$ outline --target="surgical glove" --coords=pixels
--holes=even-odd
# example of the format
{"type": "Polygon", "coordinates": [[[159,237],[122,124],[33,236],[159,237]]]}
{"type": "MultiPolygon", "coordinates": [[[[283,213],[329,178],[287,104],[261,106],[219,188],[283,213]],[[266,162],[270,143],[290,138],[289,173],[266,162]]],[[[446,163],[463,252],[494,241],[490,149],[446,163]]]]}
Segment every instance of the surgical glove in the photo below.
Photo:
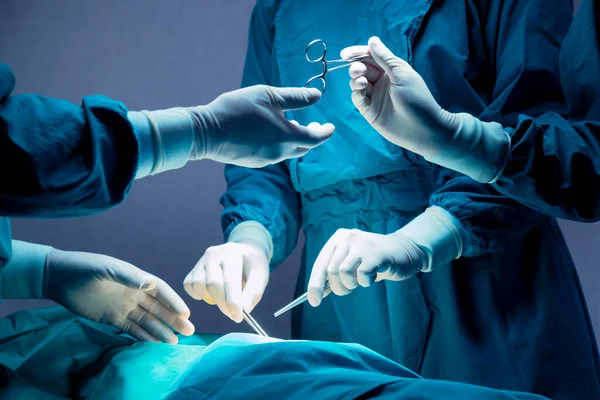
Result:
{"type": "Polygon", "coordinates": [[[60,304],[74,313],[95,321],[117,327],[124,332],[141,341],[162,341],[167,343],[176,344],[178,339],[169,326],[184,335],[188,336],[194,334],[194,327],[189,320],[190,312],[185,303],[169,285],[160,279],[126,262],[107,256],[97,254],[78,252],[69,252],[51,249],[46,258],[44,277],[44,297],[60,304]]]}
{"type": "Polygon", "coordinates": [[[405,61],[397,57],[383,44],[379,38],[374,37],[369,40],[368,46],[355,46],[344,49],[341,55],[345,59],[370,53],[371,57],[365,61],[353,63],[349,69],[351,78],[352,101],[362,115],[380,134],[393,143],[423,156],[428,161],[462,173],[480,182],[487,183],[495,181],[507,162],[511,139],[500,124],[483,122],[468,113],[451,113],[441,108],[432,95],[422,77],[405,61]]]}
{"type": "Polygon", "coordinates": [[[430,272],[437,267],[448,263],[463,253],[463,243],[468,237],[461,223],[444,209],[435,206],[428,209],[404,227],[391,234],[376,234],[353,229],[340,229],[328,240],[315,261],[308,285],[308,301],[314,308],[322,302],[327,281],[333,293],[340,296],[347,295],[359,286],[368,287],[375,282],[383,280],[398,281],[410,278],[420,272],[430,272]]]}
{"type": "Polygon", "coordinates": [[[334,126],[328,123],[323,125],[314,122],[304,127],[295,122],[286,120],[283,111],[307,107],[317,102],[321,96],[319,90],[304,88],[281,88],[258,85],[225,93],[206,106],[187,108],[177,108],[155,111],[131,112],[127,115],[134,126],[140,140],[140,162],[137,178],[184,166],[188,160],[210,159],[215,161],[249,167],[258,168],[288,159],[302,156],[315,147],[323,143],[333,134],[334,126]],[[145,157],[148,153],[153,157],[145,157]]]}
{"type": "Polygon", "coordinates": [[[243,321],[242,308],[250,313],[261,299],[268,283],[270,274],[269,265],[272,254],[272,240],[270,235],[262,225],[253,221],[248,221],[240,224],[232,231],[226,244],[209,248],[184,280],[185,291],[193,298],[197,300],[203,300],[209,304],[217,305],[221,312],[237,323],[243,321]]]}

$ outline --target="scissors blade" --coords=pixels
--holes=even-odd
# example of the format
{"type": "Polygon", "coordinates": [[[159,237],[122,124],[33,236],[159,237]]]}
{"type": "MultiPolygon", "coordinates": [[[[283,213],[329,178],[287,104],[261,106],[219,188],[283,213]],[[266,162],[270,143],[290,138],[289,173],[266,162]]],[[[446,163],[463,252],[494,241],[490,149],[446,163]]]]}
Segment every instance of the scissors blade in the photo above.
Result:
{"type": "MultiPolygon", "coordinates": [[[[308,299],[308,292],[307,292],[302,295],[294,300],[290,303],[281,309],[274,313],[274,316],[277,317],[286,312],[307,301],[308,299]]],[[[324,297],[325,297],[330,293],[330,289],[328,281],[327,281],[325,285],[323,298],[324,297]]]]}
{"type": "Polygon", "coordinates": [[[242,309],[243,313],[243,318],[257,334],[258,334],[265,337],[269,337],[266,333],[256,321],[246,310],[242,309]]]}

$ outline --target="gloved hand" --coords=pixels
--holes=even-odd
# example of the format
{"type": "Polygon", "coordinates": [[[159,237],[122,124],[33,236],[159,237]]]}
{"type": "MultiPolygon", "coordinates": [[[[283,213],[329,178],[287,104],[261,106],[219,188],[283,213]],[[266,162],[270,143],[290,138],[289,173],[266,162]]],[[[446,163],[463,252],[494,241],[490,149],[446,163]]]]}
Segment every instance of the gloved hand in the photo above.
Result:
{"type": "Polygon", "coordinates": [[[462,224],[446,211],[438,207],[431,207],[404,227],[391,234],[376,234],[353,229],[339,229],[327,242],[317,257],[312,270],[308,286],[308,301],[314,307],[319,306],[324,296],[325,286],[327,281],[332,292],[340,296],[346,295],[358,287],[369,287],[375,282],[383,280],[397,281],[410,278],[420,272],[430,272],[435,268],[447,263],[463,254],[463,240],[467,237],[462,224]]]}
{"type": "Polygon", "coordinates": [[[242,308],[250,313],[261,299],[268,283],[270,273],[269,264],[272,253],[272,242],[270,236],[264,227],[256,222],[248,221],[237,226],[230,235],[228,243],[207,249],[203,256],[184,280],[184,288],[191,297],[197,300],[203,300],[212,305],[216,304],[221,312],[237,323],[243,321],[242,308]]]}
{"type": "Polygon", "coordinates": [[[154,155],[152,162],[141,160],[139,177],[181,167],[189,160],[209,159],[220,162],[255,168],[302,156],[311,149],[323,143],[333,134],[334,126],[328,123],[323,125],[314,122],[305,127],[285,119],[283,111],[307,107],[317,102],[321,96],[319,90],[306,88],[281,88],[258,85],[225,93],[206,106],[187,108],[178,108],[140,113],[130,112],[128,115],[140,137],[141,153],[154,155]],[[149,152],[143,149],[150,148],[155,149],[149,152]],[[148,136],[152,139],[149,145],[148,136]]]}
{"type": "Polygon", "coordinates": [[[344,49],[341,54],[343,59],[369,54],[372,58],[351,64],[349,71],[351,77],[352,101],[363,116],[381,135],[391,142],[423,156],[426,160],[462,173],[480,182],[493,182],[500,174],[506,162],[510,145],[510,138],[500,124],[483,122],[469,114],[463,113],[451,113],[441,108],[432,95],[422,77],[405,61],[397,57],[377,38],[373,37],[369,41],[368,46],[355,46],[344,49]]]}
{"type": "Polygon", "coordinates": [[[143,341],[159,341],[176,344],[178,339],[169,326],[186,336],[192,335],[195,328],[189,320],[190,312],[186,305],[173,289],[160,279],[128,263],[108,256],[89,253],[64,251],[51,249],[46,256],[43,294],[45,298],[52,300],[79,315],[95,321],[117,327],[137,339],[143,341]]]}

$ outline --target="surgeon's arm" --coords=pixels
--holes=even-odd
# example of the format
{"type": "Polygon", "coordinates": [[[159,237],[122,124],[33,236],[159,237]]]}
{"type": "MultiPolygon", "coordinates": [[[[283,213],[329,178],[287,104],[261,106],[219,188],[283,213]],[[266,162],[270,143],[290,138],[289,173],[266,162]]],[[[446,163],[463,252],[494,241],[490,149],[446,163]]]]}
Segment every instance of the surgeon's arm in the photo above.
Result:
{"type": "MultiPolygon", "coordinates": [[[[492,101],[480,118],[499,122],[504,126],[516,125],[520,114],[539,116],[549,109],[564,114],[564,102],[558,76],[558,57],[560,44],[570,22],[564,15],[568,16],[568,1],[516,0],[509,2],[483,2],[481,13],[485,25],[486,43],[495,79],[492,101]],[[560,4],[567,8],[560,13],[560,4]],[[546,18],[540,19],[541,14],[546,18]]],[[[461,223],[457,229],[466,240],[463,244],[463,255],[472,256],[502,249],[517,237],[521,237],[533,227],[543,222],[545,216],[499,193],[490,185],[478,183],[470,178],[448,171],[449,178],[446,184],[431,196],[430,205],[439,207],[447,211],[461,223]]]]}
{"type": "Polygon", "coordinates": [[[139,112],[127,111],[122,104],[100,96],[85,97],[81,107],[68,102],[37,95],[11,95],[15,82],[12,72],[6,65],[0,64],[0,171],[0,216],[40,216],[53,217],[83,215],[101,211],[122,201],[130,188],[132,179],[183,167],[190,160],[206,159],[250,167],[260,167],[302,155],[327,140],[334,130],[332,124],[301,126],[286,120],[282,111],[309,106],[320,99],[319,90],[304,88],[283,88],[258,85],[223,94],[208,105],[139,112]]]}
{"type": "Polygon", "coordinates": [[[600,9],[594,10],[597,2],[584,0],[562,46],[560,55],[561,81],[568,107],[569,120],[557,113],[549,112],[537,118],[530,116],[522,116],[515,128],[510,130],[512,143],[506,166],[493,186],[500,192],[543,213],[557,217],[582,221],[600,221],[600,82],[597,75],[600,70],[600,45],[598,41],[596,21],[600,9]]]}
{"type": "MultiPolygon", "coordinates": [[[[11,95],[15,82],[12,72],[6,65],[0,63],[0,172],[0,216],[71,216],[94,213],[108,208],[122,201],[130,190],[140,159],[148,150],[140,149],[140,142],[127,116],[127,111],[123,104],[101,96],[84,97],[81,107],[65,101],[34,95],[11,95]]],[[[152,157],[151,148],[148,156],[152,157]]]]}
{"type": "MultiPolygon", "coordinates": [[[[227,183],[227,189],[221,199],[224,210],[222,216],[222,224],[226,240],[254,244],[260,239],[260,249],[270,249],[270,262],[272,267],[277,267],[296,247],[301,220],[299,198],[293,187],[287,165],[283,162],[260,169],[250,169],[229,165],[225,166],[225,176],[227,183]]],[[[252,13],[250,25],[248,48],[246,58],[242,86],[261,84],[280,86],[280,80],[273,52],[274,20],[275,6],[271,0],[263,1],[259,0],[252,13]]]]}

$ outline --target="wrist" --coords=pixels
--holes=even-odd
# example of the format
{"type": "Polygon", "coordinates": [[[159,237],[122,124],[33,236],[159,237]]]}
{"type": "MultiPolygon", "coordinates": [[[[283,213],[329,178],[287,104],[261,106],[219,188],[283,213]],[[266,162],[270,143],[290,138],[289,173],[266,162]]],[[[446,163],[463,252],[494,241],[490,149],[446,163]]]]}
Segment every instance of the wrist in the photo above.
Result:
{"type": "Polygon", "coordinates": [[[189,160],[202,158],[204,150],[204,142],[202,138],[202,131],[197,130],[199,125],[195,115],[187,108],[172,108],[171,109],[152,111],[129,112],[128,117],[132,124],[140,145],[140,159],[138,165],[137,179],[149,175],[154,175],[169,170],[178,169],[184,166],[189,160]]]}
{"type": "Polygon", "coordinates": [[[407,259],[411,261],[410,265],[414,265],[414,272],[407,275],[411,276],[419,272],[429,271],[431,260],[430,255],[411,238],[405,233],[400,230],[389,235],[394,239],[394,247],[397,251],[399,250],[407,255],[407,259]]]}
{"type": "Polygon", "coordinates": [[[263,225],[255,221],[245,221],[236,226],[231,232],[227,238],[227,242],[232,243],[240,243],[254,246],[263,252],[269,262],[269,264],[273,256],[273,241],[271,235],[263,225]]]}
{"type": "Polygon", "coordinates": [[[501,125],[495,122],[484,122],[466,113],[448,113],[447,119],[451,121],[452,133],[449,142],[439,151],[434,154],[425,155],[426,160],[464,174],[481,183],[491,183],[496,180],[506,163],[510,147],[510,138],[501,125]]]}
{"type": "Polygon", "coordinates": [[[9,299],[43,299],[44,295],[43,291],[45,275],[45,265],[47,256],[52,247],[16,240],[12,240],[13,253],[12,258],[1,271],[1,280],[0,278],[1,291],[0,295],[4,298],[9,299]]]}
{"type": "Polygon", "coordinates": [[[194,159],[209,159],[214,160],[218,155],[223,144],[224,140],[219,140],[220,135],[221,125],[217,117],[218,111],[218,106],[214,104],[218,99],[205,106],[195,107],[192,113],[196,132],[197,130],[197,139],[198,145],[194,159]]]}
{"type": "Polygon", "coordinates": [[[411,239],[427,256],[423,272],[430,272],[439,266],[444,265],[459,257],[466,251],[465,246],[467,235],[466,230],[462,224],[452,214],[436,205],[427,209],[422,213],[397,232],[411,239]]]}

